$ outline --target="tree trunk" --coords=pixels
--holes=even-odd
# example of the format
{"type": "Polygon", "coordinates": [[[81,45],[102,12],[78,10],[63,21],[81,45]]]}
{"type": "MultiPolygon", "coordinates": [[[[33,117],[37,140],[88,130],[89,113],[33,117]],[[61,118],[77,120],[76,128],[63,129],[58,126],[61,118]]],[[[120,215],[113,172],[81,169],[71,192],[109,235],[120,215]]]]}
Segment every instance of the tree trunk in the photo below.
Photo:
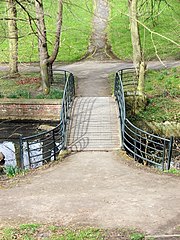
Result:
{"type": "Polygon", "coordinates": [[[36,15],[38,20],[37,19],[38,35],[38,43],[39,51],[40,65],[40,69],[42,81],[42,85],[43,91],[44,94],[48,94],[50,90],[49,72],[48,67],[48,58],[49,58],[47,46],[46,25],[45,27],[44,13],[43,4],[42,0],[38,0],[38,1],[35,0],[36,15]]]}
{"type": "Polygon", "coordinates": [[[55,39],[54,49],[52,54],[53,55],[49,56],[48,51],[45,20],[44,19],[44,15],[43,0],[35,0],[36,15],[38,20],[37,22],[38,30],[38,37],[39,53],[41,74],[42,82],[42,86],[44,94],[48,94],[50,90],[50,86],[53,80],[53,75],[52,66],[57,56],[59,49],[60,42],[60,38],[62,22],[62,18],[63,0],[59,0],[59,4],[58,2],[59,7],[58,14],[57,25],[57,29],[55,39]]]}
{"type": "Polygon", "coordinates": [[[62,22],[63,5],[63,0],[58,0],[58,8],[57,23],[56,32],[55,39],[54,48],[52,53],[49,59],[49,61],[52,65],[53,64],[57,56],[59,51],[60,41],[61,34],[62,22]]]}
{"type": "Polygon", "coordinates": [[[11,74],[15,74],[18,73],[18,31],[16,18],[17,18],[16,2],[13,0],[7,0],[7,5],[8,19],[9,17],[8,23],[9,41],[9,69],[11,74]]]}
{"type": "Polygon", "coordinates": [[[142,49],[140,39],[139,28],[138,24],[137,9],[137,1],[139,0],[128,0],[129,11],[129,15],[131,32],[131,38],[133,50],[133,62],[136,70],[136,74],[138,78],[138,86],[137,90],[139,94],[140,95],[144,95],[144,84],[145,70],[146,66],[143,58],[142,49]]]}

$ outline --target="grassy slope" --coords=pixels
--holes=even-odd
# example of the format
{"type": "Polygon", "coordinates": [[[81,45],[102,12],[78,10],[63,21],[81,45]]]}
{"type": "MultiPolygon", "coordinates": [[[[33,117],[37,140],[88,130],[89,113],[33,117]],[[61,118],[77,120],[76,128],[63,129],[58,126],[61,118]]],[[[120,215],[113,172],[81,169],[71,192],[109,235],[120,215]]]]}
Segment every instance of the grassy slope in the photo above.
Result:
{"type": "MultiPolygon", "coordinates": [[[[80,0],[71,0],[71,5],[68,1],[64,5],[63,26],[61,40],[61,47],[58,55],[57,60],[64,61],[74,61],[80,59],[86,52],[88,45],[91,33],[92,6],[92,1],[80,0]]],[[[19,39],[19,61],[21,62],[38,61],[38,57],[37,38],[33,35],[29,35],[19,39]]],[[[56,26],[56,17],[57,7],[55,3],[50,0],[45,1],[46,22],[47,26],[48,38],[48,45],[51,53],[52,48],[54,40],[54,34],[56,26]]],[[[8,41],[4,38],[0,37],[0,48],[1,62],[8,62],[8,41]]],[[[30,28],[26,22],[22,22],[18,24],[19,32],[20,36],[26,35],[32,32],[30,28]]],[[[5,29],[7,29],[7,25],[1,21],[0,24],[0,30],[5,36],[5,29]]],[[[27,18],[25,14],[21,10],[18,17],[27,18]]],[[[4,7],[2,2],[0,6],[0,14],[3,14],[4,7]]]]}
{"type": "Polygon", "coordinates": [[[145,88],[145,92],[148,98],[148,104],[145,110],[142,111],[137,114],[136,118],[141,119],[143,118],[147,121],[157,121],[155,122],[172,121],[179,122],[180,120],[179,102],[180,94],[180,67],[176,68],[170,69],[167,69],[159,71],[149,70],[147,76],[146,75],[145,88]]]}
{"type": "MultiPolygon", "coordinates": [[[[92,1],[80,0],[71,0],[71,5],[68,1],[64,5],[64,12],[63,27],[61,41],[61,48],[57,60],[64,61],[74,61],[78,60],[86,53],[92,29],[91,22],[93,5],[92,1]]],[[[127,16],[128,12],[127,1],[110,0],[111,14],[108,30],[108,38],[114,53],[121,59],[132,59],[132,50],[129,24],[129,20],[127,16]]],[[[146,21],[145,24],[150,28],[159,33],[171,38],[175,41],[179,42],[179,30],[178,23],[180,19],[180,6],[177,0],[171,0],[171,7],[165,7],[164,2],[162,2],[162,7],[163,11],[158,20],[158,23],[154,28],[151,21],[146,21]]],[[[27,23],[22,22],[18,24],[20,37],[30,33],[30,36],[26,36],[19,39],[19,62],[38,61],[38,57],[37,38],[33,35],[31,35],[31,30],[27,23]]],[[[56,3],[52,3],[52,0],[46,0],[45,5],[46,19],[50,53],[52,49],[54,38],[56,16],[57,8],[56,3]]],[[[180,58],[178,47],[166,40],[154,35],[154,42],[156,45],[158,54],[164,59],[169,57],[180,58]]],[[[141,27],[140,31],[142,39],[142,44],[144,48],[145,54],[147,60],[155,58],[155,50],[149,32],[141,27]]],[[[0,29],[1,33],[0,42],[0,46],[1,62],[8,62],[8,43],[7,39],[1,36],[7,35],[7,25],[0,20],[0,29]]],[[[5,9],[2,2],[0,6],[0,15],[2,16],[5,9]]],[[[21,9],[19,17],[27,17],[21,9]]],[[[142,17],[140,21],[144,21],[142,17]]],[[[36,15],[33,12],[32,15],[36,15]]]]}
{"type": "MultiPolygon", "coordinates": [[[[142,110],[133,117],[132,112],[133,111],[127,112],[128,116],[131,120],[139,120],[143,119],[150,122],[153,121],[160,122],[169,121],[180,122],[180,110],[179,112],[180,102],[179,100],[180,96],[180,67],[170,69],[154,70],[148,70],[146,74],[145,83],[145,93],[147,97],[147,104],[146,108],[142,110]]],[[[114,91],[114,74],[110,74],[109,79],[111,85],[112,91],[112,95],[114,91]]]]}
{"type": "MultiPolygon", "coordinates": [[[[132,59],[132,50],[130,32],[128,16],[127,18],[126,14],[128,14],[128,10],[127,1],[121,1],[121,3],[117,0],[110,0],[111,12],[111,16],[108,31],[109,40],[112,45],[112,49],[115,54],[121,59],[132,59]]],[[[171,4],[172,8],[170,7],[166,7],[163,1],[162,6],[163,11],[158,20],[158,24],[154,27],[153,27],[151,20],[144,22],[143,17],[139,20],[143,22],[151,29],[159,33],[174,40],[174,41],[179,42],[179,36],[180,32],[179,30],[178,23],[180,20],[180,5],[177,0],[171,0],[170,4],[171,4]]],[[[160,37],[153,35],[154,42],[157,48],[157,51],[161,58],[163,59],[171,57],[176,59],[180,59],[179,49],[177,46],[166,40],[160,37]]],[[[140,29],[141,38],[144,49],[146,59],[148,60],[156,58],[155,55],[155,50],[149,32],[142,27],[140,29]]]]}

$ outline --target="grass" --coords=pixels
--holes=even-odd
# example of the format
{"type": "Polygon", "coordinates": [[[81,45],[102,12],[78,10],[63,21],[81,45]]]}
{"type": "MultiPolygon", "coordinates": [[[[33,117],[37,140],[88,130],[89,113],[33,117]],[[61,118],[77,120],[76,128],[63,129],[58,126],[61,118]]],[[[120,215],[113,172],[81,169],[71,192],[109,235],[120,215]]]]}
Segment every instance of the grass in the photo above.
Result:
{"type": "Polygon", "coordinates": [[[132,235],[131,233],[130,239],[133,240],[143,240],[144,239],[144,235],[140,233],[133,233],[132,235]]]}
{"type": "MultiPolygon", "coordinates": [[[[118,0],[110,0],[111,13],[110,22],[108,28],[108,38],[110,43],[112,47],[113,52],[121,59],[132,59],[132,51],[130,29],[128,16],[128,1],[122,1],[120,4],[118,0]]],[[[159,34],[171,39],[179,44],[179,31],[178,22],[180,19],[180,8],[179,4],[176,0],[172,0],[169,7],[165,5],[165,1],[162,1],[162,12],[159,16],[154,27],[152,20],[146,20],[144,13],[139,20],[148,27],[159,34]]],[[[141,41],[144,53],[146,60],[154,59],[156,58],[154,44],[155,44],[158,55],[163,59],[170,58],[180,59],[179,49],[176,45],[165,39],[154,34],[152,42],[151,34],[141,26],[140,31],[141,41]]]]}
{"type": "Polygon", "coordinates": [[[63,90],[61,90],[54,88],[53,90],[53,86],[50,90],[50,92],[48,95],[40,94],[39,94],[35,97],[38,99],[62,99],[63,97],[63,90]]]}
{"type": "MultiPolygon", "coordinates": [[[[62,32],[61,37],[61,44],[59,53],[57,57],[57,61],[71,62],[79,60],[86,54],[88,47],[92,31],[93,5],[93,1],[81,0],[72,0],[64,3],[62,32]]],[[[109,24],[107,30],[109,43],[112,47],[112,51],[121,59],[126,60],[132,59],[132,51],[130,30],[128,14],[128,1],[110,0],[110,13],[109,24]]],[[[172,0],[169,6],[165,5],[165,1],[161,1],[161,9],[162,11],[155,23],[151,19],[147,20],[145,15],[141,13],[140,21],[150,29],[159,34],[171,39],[179,44],[179,28],[178,23],[180,19],[180,7],[177,0],[172,0]]],[[[155,34],[151,35],[149,31],[140,26],[141,41],[146,61],[157,58],[155,51],[162,59],[171,58],[180,59],[179,48],[174,44],[166,39],[155,34]]],[[[37,37],[32,32],[32,30],[25,21],[18,21],[19,37],[19,62],[34,62],[38,61],[38,46],[37,37]]],[[[54,43],[54,37],[56,29],[56,21],[57,3],[55,3],[51,0],[44,1],[45,15],[45,19],[47,31],[49,54],[51,54],[54,43]]],[[[8,62],[9,55],[7,33],[7,22],[0,21],[0,30],[2,34],[0,40],[0,48],[1,62],[8,62]]],[[[19,7],[18,18],[27,19],[26,14],[19,7]]],[[[0,4],[0,15],[5,16],[5,3],[0,4]]],[[[35,18],[34,11],[27,4],[27,8],[35,18]]],[[[36,31],[35,25],[32,23],[33,28],[36,31]]]]}
{"type": "Polygon", "coordinates": [[[147,96],[148,100],[148,105],[147,105],[145,110],[140,111],[137,115],[136,118],[144,119],[147,121],[154,121],[158,122],[171,121],[179,122],[180,118],[180,114],[179,109],[180,105],[179,101],[180,95],[180,67],[169,69],[154,71],[156,70],[149,70],[146,77],[145,84],[145,92],[147,96]]]}
{"type": "Polygon", "coordinates": [[[16,167],[9,165],[11,166],[5,166],[4,170],[5,174],[9,177],[13,177],[19,174],[20,174],[21,171],[18,167],[14,166],[16,167]]]}
{"type": "Polygon", "coordinates": [[[147,75],[146,78],[145,90],[146,94],[151,95],[156,95],[167,96],[175,98],[180,96],[180,67],[176,67],[178,68],[167,69],[155,71],[151,70],[149,70],[147,75]]]}
{"type": "Polygon", "coordinates": [[[172,169],[164,171],[165,173],[169,173],[177,176],[180,176],[180,170],[173,168],[172,169]]]}
{"type": "Polygon", "coordinates": [[[63,95],[64,83],[64,79],[60,77],[59,76],[60,81],[56,79],[58,75],[56,76],[55,77],[55,81],[53,85],[51,87],[50,93],[49,95],[45,95],[41,93],[41,80],[39,76],[39,73],[24,73],[18,77],[16,78],[11,78],[11,76],[4,76],[7,75],[3,72],[4,73],[0,73],[0,87],[1,85],[0,94],[0,98],[4,98],[23,99],[33,99],[31,98],[40,99],[62,99],[63,95]]]}
{"type": "MultiPolygon", "coordinates": [[[[176,68],[156,70],[148,70],[146,74],[145,83],[145,93],[147,97],[147,104],[145,109],[143,109],[134,116],[132,115],[132,111],[127,112],[129,118],[133,120],[137,120],[138,121],[143,119],[148,122],[154,121],[157,122],[163,122],[167,121],[180,122],[180,99],[179,101],[180,95],[180,67],[176,67],[176,68]]],[[[113,94],[114,90],[114,74],[109,74],[109,80],[113,94]]]]}
{"type": "Polygon", "coordinates": [[[119,239],[123,238],[121,239],[130,240],[141,240],[145,239],[143,234],[133,230],[125,229],[99,229],[91,227],[81,227],[75,228],[69,227],[65,227],[53,225],[42,225],[34,223],[32,224],[23,224],[18,227],[14,228],[5,228],[0,231],[0,236],[2,240],[13,240],[11,239],[28,240],[42,239],[51,240],[104,240],[102,239],[107,240],[116,239],[117,235],[119,239]]]}
{"type": "MultiPolygon", "coordinates": [[[[61,40],[61,45],[57,60],[67,62],[75,61],[81,59],[85,54],[87,50],[92,30],[92,12],[93,6],[92,1],[80,0],[72,0],[64,3],[63,16],[63,22],[61,40]]],[[[37,37],[32,34],[32,29],[28,26],[27,22],[21,21],[18,22],[19,36],[19,62],[33,62],[38,61],[38,48],[37,37]]],[[[55,34],[56,28],[56,20],[57,4],[51,0],[46,0],[48,1],[44,1],[45,15],[45,20],[47,28],[48,40],[49,54],[51,54],[54,43],[55,34]]],[[[9,51],[8,48],[8,40],[6,39],[7,31],[6,33],[7,26],[7,22],[0,21],[0,29],[1,33],[0,42],[0,48],[1,62],[8,62],[9,51]]],[[[27,19],[26,14],[22,10],[18,8],[18,17],[23,19],[27,19]]],[[[0,15],[5,15],[5,3],[0,3],[0,15]]],[[[31,11],[32,16],[34,12],[29,5],[26,5],[26,8],[31,11]]],[[[32,22],[35,31],[36,31],[35,27],[32,22]]]]}
{"type": "Polygon", "coordinates": [[[16,166],[8,165],[6,166],[5,166],[3,170],[7,177],[10,178],[16,177],[18,175],[24,176],[28,171],[29,170],[22,169],[16,166]]]}

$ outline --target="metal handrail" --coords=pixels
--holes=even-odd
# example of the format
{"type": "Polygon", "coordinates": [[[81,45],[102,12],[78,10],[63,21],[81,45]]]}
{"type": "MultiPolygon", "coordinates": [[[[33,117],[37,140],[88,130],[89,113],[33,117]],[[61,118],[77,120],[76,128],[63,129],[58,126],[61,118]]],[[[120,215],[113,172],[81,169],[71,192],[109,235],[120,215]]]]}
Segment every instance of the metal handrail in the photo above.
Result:
{"type": "Polygon", "coordinates": [[[74,78],[73,74],[67,71],[61,70],[53,70],[53,73],[63,73],[65,83],[63,95],[60,116],[60,121],[58,125],[54,128],[52,130],[44,131],[40,133],[25,137],[20,136],[20,153],[21,167],[22,169],[27,168],[32,168],[40,166],[45,163],[56,159],[57,154],[62,150],[66,148],[67,140],[67,127],[71,109],[75,94],[75,87],[74,78]]]}
{"type": "Polygon", "coordinates": [[[122,148],[126,150],[127,153],[133,156],[135,160],[144,163],[149,163],[155,165],[163,170],[167,169],[169,171],[170,167],[172,153],[173,137],[169,139],[164,138],[147,132],[135,126],[126,116],[126,106],[124,93],[124,89],[123,80],[124,72],[127,72],[136,69],[132,68],[125,68],[127,69],[122,69],[117,72],[115,77],[114,92],[118,105],[120,116],[119,115],[120,120],[121,130],[122,144],[122,148]]]}

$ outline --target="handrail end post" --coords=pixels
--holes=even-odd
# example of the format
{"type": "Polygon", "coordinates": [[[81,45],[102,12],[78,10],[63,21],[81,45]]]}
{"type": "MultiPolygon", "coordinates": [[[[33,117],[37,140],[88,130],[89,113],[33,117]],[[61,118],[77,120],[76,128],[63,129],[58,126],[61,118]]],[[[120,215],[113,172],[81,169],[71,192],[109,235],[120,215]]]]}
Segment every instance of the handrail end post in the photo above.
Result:
{"type": "Polygon", "coordinates": [[[171,169],[170,168],[171,161],[172,155],[173,145],[174,137],[172,136],[171,135],[169,145],[168,158],[167,170],[171,169]]]}

